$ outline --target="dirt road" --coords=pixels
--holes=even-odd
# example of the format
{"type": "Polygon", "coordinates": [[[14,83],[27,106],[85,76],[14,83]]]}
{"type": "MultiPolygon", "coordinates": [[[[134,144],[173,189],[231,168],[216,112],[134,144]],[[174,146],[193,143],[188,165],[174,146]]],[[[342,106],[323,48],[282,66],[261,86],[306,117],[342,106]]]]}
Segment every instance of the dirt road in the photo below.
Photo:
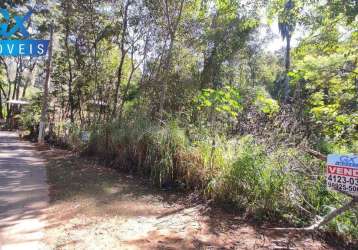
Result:
{"type": "Polygon", "coordinates": [[[191,194],[186,195],[153,188],[148,180],[120,173],[96,160],[82,158],[68,151],[54,150],[43,150],[39,152],[33,145],[18,140],[16,134],[0,131],[0,250],[44,249],[83,250],[100,250],[117,249],[121,250],[162,249],[272,249],[344,249],[344,247],[331,246],[309,235],[298,235],[286,233],[278,233],[265,229],[241,215],[230,214],[202,202],[191,194]]]}
{"type": "Polygon", "coordinates": [[[0,131],[0,250],[13,250],[11,249],[21,250],[44,249],[43,241],[44,233],[44,229],[46,222],[43,211],[48,205],[48,187],[46,183],[46,170],[44,166],[44,162],[38,155],[31,144],[17,140],[18,136],[14,133],[0,131]]]}
{"type": "Polygon", "coordinates": [[[290,249],[308,249],[312,250],[343,249],[331,246],[309,235],[291,234],[287,232],[279,233],[265,228],[241,214],[228,213],[217,207],[205,204],[198,196],[191,194],[183,194],[154,188],[148,180],[118,172],[105,166],[102,162],[79,157],[69,153],[61,154],[51,153],[45,157],[50,160],[47,168],[50,187],[50,207],[48,211],[48,224],[46,232],[48,246],[52,249],[65,250],[169,250],[227,250],[290,249]]]}

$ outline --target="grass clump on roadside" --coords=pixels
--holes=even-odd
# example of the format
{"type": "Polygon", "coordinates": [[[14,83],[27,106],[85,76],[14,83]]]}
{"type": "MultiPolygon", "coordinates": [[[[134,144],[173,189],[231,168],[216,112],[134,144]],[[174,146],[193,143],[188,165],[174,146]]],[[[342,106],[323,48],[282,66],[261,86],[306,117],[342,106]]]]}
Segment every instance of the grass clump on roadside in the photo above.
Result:
{"type": "Polygon", "coordinates": [[[114,123],[96,132],[93,132],[87,151],[109,159],[112,165],[116,168],[121,170],[139,174],[150,177],[155,184],[161,186],[164,184],[172,184],[176,181],[181,181],[189,186],[194,186],[194,180],[190,181],[191,178],[198,175],[196,167],[193,162],[198,161],[199,157],[192,151],[184,130],[180,128],[174,121],[164,126],[156,125],[144,119],[140,119],[121,123],[114,123]]]}
{"type": "MultiPolygon", "coordinates": [[[[112,166],[117,169],[145,176],[149,176],[153,183],[159,187],[180,187],[189,190],[200,190],[205,197],[227,204],[231,204],[232,208],[239,208],[258,219],[279,220],[302,226],[306,225],[315,220],[317,216],[326,214],[331,209],[340,205],[345,200],[342,195],[327,191],[324,179],[324,167],[323,163],[307,155],[294,147],[272,146],[249,135],[227,139],[223,136],[216,138],[214,149],[210,135],[192,139],[186,130],[180,127],[178,122],[174,121],[159,125],[144,119],[139,119],[118,123],[113,123],[93,132],[86,152],[108,158],[112,166]]],[[[351,211],[339,216],[329,224],[328,229],[346,234],[351,238],[358,237],[358,232],[355,226],[358,218],[357,212],[351,211]]]]}

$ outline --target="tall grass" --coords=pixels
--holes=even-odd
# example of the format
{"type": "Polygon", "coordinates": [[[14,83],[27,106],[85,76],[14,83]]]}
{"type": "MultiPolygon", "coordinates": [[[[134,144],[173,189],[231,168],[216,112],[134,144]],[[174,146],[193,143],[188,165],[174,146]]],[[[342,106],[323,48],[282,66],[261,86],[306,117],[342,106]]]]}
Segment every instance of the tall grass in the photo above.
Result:
{"type": "MultiPolygon", "coordinates": [[[[324,180],[324,164],[315,160],[294,148],[278,147],[271,147],[263,142],[256,141],[254,137],[249,135],[228,140],[224,137],[217,137],[214,152],[211,136],[191,136],[174,121],[163,124],[158,124],[141,117],[115,122],[100,128],[94,129],[86,152],[108,158],[114,168],[150,177],[154,184],[160,187],[181,183],[189,190],[198,189],[208,198],[231,204],[258,218],[278,218],[301,225],[305,225],[314,220],[316,216],[325,214],[332,208],[337,206],[345,199],[340,195],[327,191],[324,180]]],[[[339,217],[330,224],[329,228],[354,237],[358,237],[358,229],[354,226],[358,219],[358,213],[353,211],[339,217]]]]}
{"type": "Polygon", "coordinates": [[[87,152],[96,154],[111,159],[112,163],[114,167],[122,170],[149,176],[155,184],[161,186],[165,183],[173,183],[176,181],[186,182],[187,187],[194,187],[194,183],[198,182],[193,180],[198,178],[199,171],[198,166],[202,165],[202,162],[195,151],[190,147],[189,142],[184,130],[179,127],[176,122],[172,121],[167,124],[163,125],[154,124],[143,118],[119,123],[114,123],[92,133],[92,136],[88,147],[87,152]]]}

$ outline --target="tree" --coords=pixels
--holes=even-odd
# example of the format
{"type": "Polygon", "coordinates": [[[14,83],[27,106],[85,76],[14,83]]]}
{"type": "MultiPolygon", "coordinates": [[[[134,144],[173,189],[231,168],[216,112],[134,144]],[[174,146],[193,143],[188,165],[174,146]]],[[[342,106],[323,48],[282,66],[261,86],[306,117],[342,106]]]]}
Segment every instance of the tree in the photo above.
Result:
{"type": "Polygon", "coordinates": [[[286,103],[287,102],[290,92],[290,85],[289,80],[290,82],[289,76],[288,74],[290,70],[291,60],[290,58],[291,44],[292,35],[294,31],[296,24],[296,19],[294,14],[294,10],[295,4],[294,0],[287,0],[284,6],[283,10],[279,15],[279,19],[278,24],[280,33],[283,40],[286,40],[285,57],[285,68],[286,72],[285,73],[284,80],[282,81],[283,85],[283,99],[286,103]]]}
{"type": "MultiPolygon", "coordinates": [[[[210,26],[204,28],[206,32],[203,38],[203,42],[206,43],[206,49],[204,53],[204,67],[201,76],[201,88],[211,87],[218,88],[221,84],[221,76],[220,76],[222,64],[235,56],[238,51],[245,46],[250,34],[258,25],[257,16],[255,16],[255,12],[245,12],[245,9],[241,8],[239,1],[213,1],[215,8],[210,15],[210,26]]],[[[206,8],[210,8],[209,2],[207,2],[206,8]]],[[[209,13],[209,9],[204,10],[209,13]]]]}
{"type": "Polygon", "coordinates": [[[117,110],[119,93],[121,84],[122,84],[124,62],[128,52],[126,46],[128,31],[128,18],[129,20],[128,14],[129,8],[133,2],[131,0],[122,1],[124,2],[120,4],[120,12],[122,16],[121,30],[120,31],[121,33],[119,42],[120,54],[120,58],[118,67],[117,72],[117,80],[115,90],[113,105],[112,118],[114,118],[116,114],[117,110]]]}
{"type": "Polygon", "coordinates": [[[47,113],[49,105],[49,85],[52,67],[52,63],[53,43],[53,32],[54,34],[53,28],[53,24],[51,24],[50,29],[50,43],[48,51],[48,57],[46,65],[46,75],[44,83],[44,90],[42,104],[41,118],[39,126],[39,130],[38,141],[39,144],[44,144],[45,128],[47,120],[47,113]]]}

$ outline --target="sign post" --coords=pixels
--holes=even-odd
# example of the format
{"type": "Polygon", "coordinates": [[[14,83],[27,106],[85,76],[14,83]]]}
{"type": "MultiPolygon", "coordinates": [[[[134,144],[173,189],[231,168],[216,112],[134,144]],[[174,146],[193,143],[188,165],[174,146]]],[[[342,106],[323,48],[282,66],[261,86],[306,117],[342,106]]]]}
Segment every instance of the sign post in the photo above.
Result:
{"type": "Polygon", "coordinates": [[[332,190],[336,190],[353,195],[358,197],[358,155],[346,155],[330,154],[327,158],[326,175],[326,179],[328,188],[332,190]]]}
{"type": "Polygon", "coordinates": [[[90,133],[87,131],[83,131],[80,133],[81,141],[85,143],[89,142],[90,138],[90,133]]]}

